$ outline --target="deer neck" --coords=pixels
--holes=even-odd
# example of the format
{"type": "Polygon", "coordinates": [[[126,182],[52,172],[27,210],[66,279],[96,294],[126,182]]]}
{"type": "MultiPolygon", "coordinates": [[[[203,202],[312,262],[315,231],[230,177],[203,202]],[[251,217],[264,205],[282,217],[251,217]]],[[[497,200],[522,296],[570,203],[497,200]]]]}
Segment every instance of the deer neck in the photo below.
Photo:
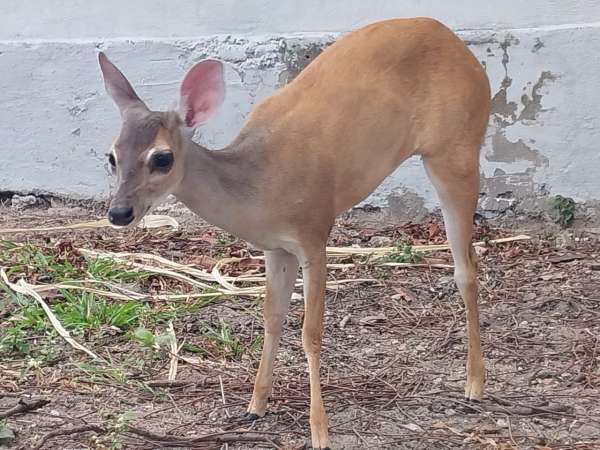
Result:
{"type": "Polygon", "coordinates": [[[221,150],[209,150],[195,143],[190,139],[185,139],[185,162],[184,175],[175,196],[191,210],[208,222],[234,234],[239,234],[244,228],[257,202],[259,160],[263,144],[260,139],[248,136],[240,136],[229,146],[221,150]]]}

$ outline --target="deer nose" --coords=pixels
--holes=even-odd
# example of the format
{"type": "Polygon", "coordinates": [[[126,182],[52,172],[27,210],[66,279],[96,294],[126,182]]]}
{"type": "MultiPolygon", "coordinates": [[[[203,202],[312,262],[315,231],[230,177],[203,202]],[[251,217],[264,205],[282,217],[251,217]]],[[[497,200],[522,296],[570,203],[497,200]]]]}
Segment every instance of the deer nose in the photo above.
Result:
{"type": "Polygon", "coordinates": [[[115,207],[109,209],[108,214],[108,218],[110,223],[114,225],[125,226],[132,222],[134,218],[133,211],[133,207],[115,207]]]}

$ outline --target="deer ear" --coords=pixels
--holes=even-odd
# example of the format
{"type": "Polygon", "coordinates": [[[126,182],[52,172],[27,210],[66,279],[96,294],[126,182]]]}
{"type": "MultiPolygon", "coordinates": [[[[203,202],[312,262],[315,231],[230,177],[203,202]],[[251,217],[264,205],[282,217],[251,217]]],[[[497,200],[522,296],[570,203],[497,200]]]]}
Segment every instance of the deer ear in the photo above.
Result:
{"type": "Polygon", "coordinates": [[[98,58],[103,77],[106,90],[118,107],[122,115],[125,110],[135,105],[145,105],[135,92],[131,85],[122,73],[106,56],[103,52],[99,52],[98,58]]]}
{"type": "Polygon", "coordinates": [[[215,112],[221,104],[224,98],[224,94],[225,90],[223,72],[223,65],[220,61],[214,60],[205,60],[194,65],[186,74],[180,88],[180,108],[181,114],[185,122],[188,127],[196,127],[206,122],[215,112]]]}

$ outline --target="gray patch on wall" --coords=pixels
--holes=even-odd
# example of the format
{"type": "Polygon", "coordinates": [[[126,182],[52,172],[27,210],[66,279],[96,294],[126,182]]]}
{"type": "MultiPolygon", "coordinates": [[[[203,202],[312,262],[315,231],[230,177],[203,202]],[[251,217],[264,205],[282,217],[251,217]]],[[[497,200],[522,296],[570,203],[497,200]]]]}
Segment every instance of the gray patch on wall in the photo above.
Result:
{"type": "Polygon", "coordinates": [[[291,81],[327,47],[335,41],[334,37],[321,42],[307,42],[304,40],[286,40],[281,47],[281,58],[286,68],[279,76],[280,85],[285,85],[291,81]]]}
{"type": "Polygon", "coordinates": [[[392,191],[387,198],[389,211],[390,215],[396,220],[402,222],[421,222],[428,216],[429,212],[425,205],[424,199],[416,192],[404,186],[400,186],[392,191]]]}
{"type": "Polygon", "coordinates": [[[533,86],[531,98],[526,94],[522,94],[521,101],[524,107],[517,117],[518,104],[507,100],[507,89],[511,86],[512,82],[507,72],[499,90],[492,99],[492,117],[497,127],[496,131],[492,137],[492,153],[486,156],[486,160],[494,162],[513,162],[521,160],[533,162],[535,167],[548,166],[548,159],[521,139],[511,142],[505,135],[504,130],[519,122],[526,124],[535,121],[540,113],[546,111],[542,106],[542,97],[541,90],[545,82],[557,80],[557,76],[545,70],[533,86]]]}
{"type": "Polygon", "coordinates": [[[488,177],[482,176],[481,180],[480,195],[478,210],[481,215],[487,218],[493,218],[509,211],[514,211],[520,201],[526,198],[531,198],[548,195],[544,191],[544,187],[537,187],[533,179],[533,169],[529,169],[524,172],[518,173],[508,174],[497,168],[492,177],[488,177]]]}
{"type": "Polygon", "coordinates": [[[533,162],[535,167],[548,166],[549,163],[548,158],[540,154],[540,152],[530,147],[522,139],[518,139],[515,143],[508,140],[501,130],[497,130],[492,137],[492,153],[485,156],[488,161],[509,163],[524,160],[533,162]]]}
{"type": "MultiPolygon", "coordinates": [[[[503,65],[505,75],[501,83],[501,87],[491,100],[491,112],[497,121],[500,120],[502,124],[507,125],[516,121],[516,112],[519,106],[514,102],[508,102],[507,90],[512,84],[512,80],[508,74],[508,65],[510,61],[510,57],[507,49],[512,45],[518,45],[519,40],[508,34],[502,42],[498,42],[499,47],[502,51],[502,67],[503,65]]],[[[493,56],[492,50],[488,48],[489,53],[493,56]]],[[[486,43],[490,43],[488,40],[486,43]]]]}

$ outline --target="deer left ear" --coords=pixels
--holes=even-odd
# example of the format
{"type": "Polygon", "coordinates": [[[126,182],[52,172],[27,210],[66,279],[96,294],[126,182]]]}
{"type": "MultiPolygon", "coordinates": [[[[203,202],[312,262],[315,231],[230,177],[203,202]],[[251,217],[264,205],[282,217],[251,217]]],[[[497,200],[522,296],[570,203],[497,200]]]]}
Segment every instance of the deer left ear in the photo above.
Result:
{"type": "Polygon", "coordinates": [[[223,64],[219,61],[215,60],[205,60],[194,65],[186,74],[180,88],[180,111],[183,119],[188,127],[196,127],[206,122],[216,111],[223,101],[225,92],[223,64]]]}
{"type": "Polygon", "coordinates": [[[143,102],[138,96],[129,82],[119,69],[111,62],[103,52],[99,52],[98,58],[104,81],[107,92],[111,97],[118,107],[123,116],[125,110],[132,106],[139,105],[145,106],[143,102]]]}

